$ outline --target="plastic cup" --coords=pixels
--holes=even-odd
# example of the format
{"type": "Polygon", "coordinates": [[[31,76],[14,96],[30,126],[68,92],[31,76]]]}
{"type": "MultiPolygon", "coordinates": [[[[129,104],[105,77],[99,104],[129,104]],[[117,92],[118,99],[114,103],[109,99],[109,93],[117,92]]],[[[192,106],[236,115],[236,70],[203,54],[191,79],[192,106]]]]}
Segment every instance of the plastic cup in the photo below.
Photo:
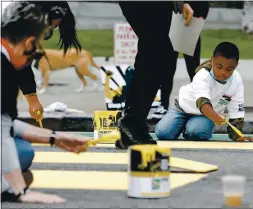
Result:
{"type": "Polygon", "coordinates": [[[243,200],[244,191],[244,187],[246,179],[244,176],[236,175],[226,175],[228,176],[224,176],[221,178],[222,182],[223,191],[225,204],[226,206],[233,207],[242,206],[243,200]]]}

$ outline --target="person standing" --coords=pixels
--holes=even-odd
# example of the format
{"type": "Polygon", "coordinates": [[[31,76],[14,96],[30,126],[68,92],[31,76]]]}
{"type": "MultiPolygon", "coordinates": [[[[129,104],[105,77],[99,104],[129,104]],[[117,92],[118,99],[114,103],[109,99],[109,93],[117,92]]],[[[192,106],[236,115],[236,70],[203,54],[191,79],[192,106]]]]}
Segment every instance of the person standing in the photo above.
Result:
{"type": "MultiPolygon", "coordinates": [[[[170,59],[170,69],[173,76],[171,77],[166,78],[161,86],[161,104],[155,111],[152,115],[151,117],[154,119],[160,119],[167,113],[169,105],[169,101],[170,97],[173,87],[173,81],[177,66],[177,64],[178,52],[175,51],[176,55],[174,60],[170,59]]],[[[200,65],[201,51],[201,37],[199,37],[199,38],[196,45],[195,51],[193,56],[191,56],[184,54],[184,57],[188,74],[190,78],[190,81],[192,81],[195,74],[195,69],[200,65]]],[[[209,9],[209,5],[208,1],[190,1],[189,3],[193,10],[194,10],[194,14],[193,16],[197,18],[206,19],[208,15],[209,9]]]]}
{"type": "Polygon", "coordinates": [[[172,15],[172,11],[182,13],[185,20],[185,25],[189,24],[194,12],[188,3],[174,1],[174,2],[169,1],[133,2],[120,1],[119,4],[123,14],[130,25],[133,29],[138,38],[138,52],[135,61],[135,70],[129,90],[127,94],[123,117],[119,119],[118,124],[122,138],[115,143],[115,147],[124,149],[134,144],[156,144],[148,132],[148,129],[146,123],[146,119],[153,101],[157,92],[161,85],[164,78],[173,77],[173,71],[165,67],[170,65],[170,60],[175,60],[176,58],[171,42],[169,38],[169,33],[172,15]]]}

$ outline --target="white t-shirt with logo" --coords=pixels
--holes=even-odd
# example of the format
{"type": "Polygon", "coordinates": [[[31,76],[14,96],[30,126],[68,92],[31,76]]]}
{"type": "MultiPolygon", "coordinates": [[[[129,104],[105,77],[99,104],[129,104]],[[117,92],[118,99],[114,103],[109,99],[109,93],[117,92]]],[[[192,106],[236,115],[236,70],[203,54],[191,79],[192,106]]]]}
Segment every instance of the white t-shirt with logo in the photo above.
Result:
{"type": "Polygon", "coordinates": [[[209,99],[213,107],[214,111],[219,114],[223,114],[226,106],[228,110],[228,115],[230,119],[239,118],[244,118],[244,89],[243,82],[241,76],[238,71],[235,70],[232,75],[224,85],[220,83],[214,79],[210,72],[203,68],[202,68],[195,75],[191,84],[186,85],[181,87],[179,91],[179,99],[178,97],[179,106],[187,113],[197,115],[202,115],[202,114],[196,105],[196,101],[201,97],[204,97],[209,99]]]}

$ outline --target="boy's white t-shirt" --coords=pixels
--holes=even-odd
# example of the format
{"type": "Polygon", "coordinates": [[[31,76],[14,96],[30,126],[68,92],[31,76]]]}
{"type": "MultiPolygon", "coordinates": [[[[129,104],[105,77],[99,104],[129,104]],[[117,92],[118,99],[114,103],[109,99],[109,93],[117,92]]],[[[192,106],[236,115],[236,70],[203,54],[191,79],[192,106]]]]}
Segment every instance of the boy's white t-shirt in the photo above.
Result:
{"type": "Polygon", "coordinates": [[[226,106],[228,110],[228,115],[230,119],[237,118],[244,118],[244,89],[243,82],[241,76],[238,71],[235,70],[232,75],[224,85],[215,80],[211,74],[205,68],[201,68],[195,75],[191,84],[186,85],[181,87],[179,91],[179,99],[178,97],[179,106],[187,113],[197,115],[202,115],[202,114],[196,105],[196,101],[201,97],[204,97],[209,99],[213,107],[214,111],[220,114],[224,113],[226,106]]]}

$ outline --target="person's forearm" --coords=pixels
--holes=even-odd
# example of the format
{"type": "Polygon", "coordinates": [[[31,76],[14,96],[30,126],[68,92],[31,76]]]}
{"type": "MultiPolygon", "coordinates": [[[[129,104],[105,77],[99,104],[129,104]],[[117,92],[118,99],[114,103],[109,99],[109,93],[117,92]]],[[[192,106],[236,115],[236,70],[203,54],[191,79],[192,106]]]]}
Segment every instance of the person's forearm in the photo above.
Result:
{"type": "Polygon", "coordinates": [[[213,109],[212,105],[208,103],[206,103],[202,105],[201,108],[201,112],[207,117],[212,120],[214,120],[214,119],[217,115],[217,114],[213,109]]]}
{"type": "Polygon", "coordinates": [[[24,95],[26,98],[29,104],[35,102],[39,102],[39,101],[38,97],[36,93],[30,93],[32,94],[28,94],[24,95]]]}
{"type": "Polygon", "coordinates": [[[17,77],[19,86],[23,94],[26,95],[34,93],[36,94],[36,84],[34,74],[32,70],[31,66],[27,66],[26,68],[22,69],[23,70],[17,72],[17,77]]]}
{"type": "Polygon", "coordinates": [[[18,120],[16,120],[13,122],[14,134],[16,136],[18,136],[32,143],[49,143],[49,141],[52,131],[48,129],[44,129],[34,126],[28,124],[18,120]]]}

